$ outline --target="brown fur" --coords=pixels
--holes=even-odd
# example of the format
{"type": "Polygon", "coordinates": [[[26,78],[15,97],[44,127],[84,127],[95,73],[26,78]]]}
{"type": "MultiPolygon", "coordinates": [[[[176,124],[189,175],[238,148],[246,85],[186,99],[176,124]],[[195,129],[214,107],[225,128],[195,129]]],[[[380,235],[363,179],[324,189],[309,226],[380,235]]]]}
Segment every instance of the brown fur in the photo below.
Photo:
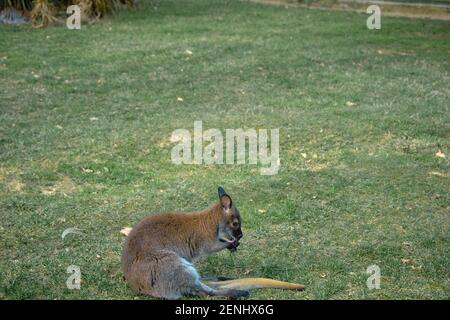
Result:
{"type": "Polygon", "coordinates": [[[219,187],[219,201],[211,207],[201,211],[193,212],[168,212],[155,214],[145,218],[133,228],[127,238],[123,252],[122,261],[122,267],[125,278],[132,289],[137,292],[163,298],[174,299],[186,294],[195,295],[216,295],[234,297],[245,296],[249,293],[242,289],[266,287],[277,287],[293,289],[300,289],[299,285],[295,285],[269,279],[247,279],[208,283],[202,282],[197,272],[191,263],[193,259],[213,253],[227,248],[234,252],[239,244],[239,240],[242,236],[240,215],[230,198],[223,189],[219,187]]]}

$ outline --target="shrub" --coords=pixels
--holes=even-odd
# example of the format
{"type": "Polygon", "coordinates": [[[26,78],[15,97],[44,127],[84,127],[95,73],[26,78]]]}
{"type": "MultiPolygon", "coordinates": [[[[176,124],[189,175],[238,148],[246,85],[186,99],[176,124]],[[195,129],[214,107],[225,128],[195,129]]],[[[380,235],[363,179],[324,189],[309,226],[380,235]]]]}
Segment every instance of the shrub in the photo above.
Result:
{"type": "Polygon", "coordinates": [[[58,13],[62,11],[65,13],[67,7],[71,5],[79,5],[81,10],[82,18],[85,20],[91,20],[100,18],[120,7],[133,5],[133,0],[0,0],[0,10],[8,8],[13,8],[21,12],[26,16],[31,18],[32,25],[35,27],[45,27],[53,23],[60,21],[58,18],[58,13]]]}

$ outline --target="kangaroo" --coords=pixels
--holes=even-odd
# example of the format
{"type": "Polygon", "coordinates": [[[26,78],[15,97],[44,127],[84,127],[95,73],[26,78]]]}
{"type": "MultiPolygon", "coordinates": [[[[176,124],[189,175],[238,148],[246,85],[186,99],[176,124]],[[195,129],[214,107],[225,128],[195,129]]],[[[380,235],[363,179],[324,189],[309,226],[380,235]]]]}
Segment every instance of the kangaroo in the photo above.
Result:
{"type": "Polygon", "coordinates": [[[166,212],[154,214],[145,218],[136,225],[127,236],[122,257],[122,267],[125,279],[131,288],[136,292],[166,299],[177,299],[185,295],[208,296],[220,296],[234,298],[249,296],[248,290],[255,288],[277,288],[299,290],[304,289],[303,285],[262,278],[251,278],[221,281],[203,281],[192,263],[195,258],[208,255],[226,248],[232,252],[235,252],[243,235],[241,228],[241,217],[231,198],[222,187],[218,188],[219,201],[210,207],[201,211],[193,212],[166,212]]]}

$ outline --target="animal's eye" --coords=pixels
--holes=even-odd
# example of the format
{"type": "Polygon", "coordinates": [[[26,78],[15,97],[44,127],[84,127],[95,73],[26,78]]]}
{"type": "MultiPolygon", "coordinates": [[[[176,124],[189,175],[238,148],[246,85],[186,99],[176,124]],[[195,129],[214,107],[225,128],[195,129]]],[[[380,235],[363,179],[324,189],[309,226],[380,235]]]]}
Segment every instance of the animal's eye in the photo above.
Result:
{"type": "Polygon", "coordinates": [[[232,225],[235,229],[236,228],[239,226],[239,223],[235,221],[235,222],[232,223],[232,225]]]}

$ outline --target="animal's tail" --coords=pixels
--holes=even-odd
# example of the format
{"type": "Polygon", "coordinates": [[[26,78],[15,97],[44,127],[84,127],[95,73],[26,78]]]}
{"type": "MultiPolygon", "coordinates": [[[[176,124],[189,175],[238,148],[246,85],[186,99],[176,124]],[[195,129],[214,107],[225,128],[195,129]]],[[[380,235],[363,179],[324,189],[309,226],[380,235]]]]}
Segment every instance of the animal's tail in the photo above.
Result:
{"type": "Polygon", "coordinates": [[[273,288],[295,290],[304,290],[304,285],[292,283],[276,280],[265,278],[244,278],[242,279],[231,280],[223,281],[204,281],[205,284],[218,289],[235,289],[246,290],[260,288],[273,288]]]}

